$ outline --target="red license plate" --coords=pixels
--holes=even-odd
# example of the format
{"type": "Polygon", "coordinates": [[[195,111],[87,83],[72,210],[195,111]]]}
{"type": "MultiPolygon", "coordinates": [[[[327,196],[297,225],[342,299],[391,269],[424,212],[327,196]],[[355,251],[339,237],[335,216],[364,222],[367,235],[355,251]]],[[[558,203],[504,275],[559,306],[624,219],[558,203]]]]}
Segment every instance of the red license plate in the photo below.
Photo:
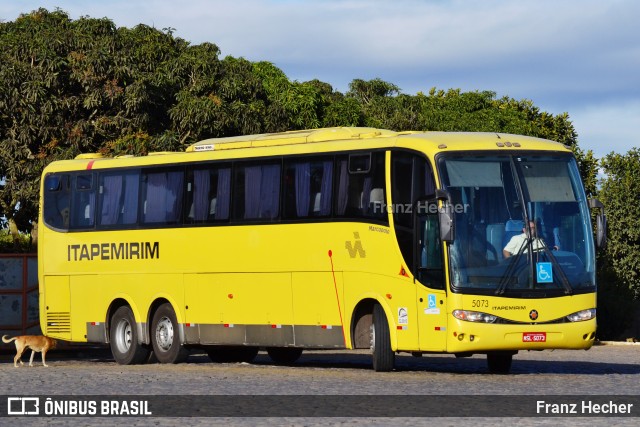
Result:
{"type": "Polygon", "coordinates": [[[525,342],[546,342],[546,332],[537,332],[533,333],[523,333],[522,341],[525,342]]]}

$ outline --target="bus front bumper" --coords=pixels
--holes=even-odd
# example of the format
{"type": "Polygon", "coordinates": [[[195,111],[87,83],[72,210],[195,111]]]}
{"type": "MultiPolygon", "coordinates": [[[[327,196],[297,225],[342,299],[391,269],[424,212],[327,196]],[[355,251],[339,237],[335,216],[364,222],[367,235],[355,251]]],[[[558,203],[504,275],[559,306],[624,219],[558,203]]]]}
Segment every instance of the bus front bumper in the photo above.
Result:
{"type": "Polygon", "coordinates": [[[447,341],[447,353],[479,353],[491,351],[510,350],[576,349],[588,349],[594,344],[596,329],[596,319],[578,322],[554,324],[519,324],[515,325],[507,324],[496,324],[480,323],[463,321],[450,317],[450,326],[447,341]]]}

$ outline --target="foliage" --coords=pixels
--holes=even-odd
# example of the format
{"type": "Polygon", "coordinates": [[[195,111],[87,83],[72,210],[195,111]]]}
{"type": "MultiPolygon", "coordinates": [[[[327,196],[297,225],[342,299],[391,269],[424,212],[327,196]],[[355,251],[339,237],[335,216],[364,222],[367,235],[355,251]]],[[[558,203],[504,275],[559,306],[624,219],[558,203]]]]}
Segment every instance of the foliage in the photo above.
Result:
{"type": "Polygon", "coordinates": [[[26,235],[21,235],[16,239],[10,234],[8,229],[0,229],[0,253],[32,253],[36,250],[31,243],[31,239],[26,235]]]}
{"type": "Polygon", "coordinates": [[[634,293],[627,285],[620,281],[615,268],[609,263],[603,262],[602,258],[606,257],[606,253],[599,256],[598,283],[597,307],[598,325],[597,335],[599,340],[613,340],[631,338],[633,336],[622,336],[623,332],[630,329],[633,325],[635,313],[638,307],[638,301],[634,299],[634,293]]]}
{"type": "Polygon", "coordinates": [[[167,121],[166,93],[157,75],[162,63],[188,45],[170,35],[142,25],[130,30],[116,28],[110,20],[83,18],[72,22],[63,11],[50,12],[40,9],[13,22],[0,23],[0,45],[4,46],[0,54],[0,118],[0,174],[7,182],[0,190],[0,206],[16,239],[18,230],[28,232],[36,219],[40,175],[44,166],[54,160],[72,157],[82,152],[106,151],[120,139],[128,139],[142,131],[150,134],[162,131],[167,121]]]}
{"type": "Polygon", "coordinates": [[[602,161],[602,167],[605,177],[601,183],[599,198],[605,205],[608,223],[608,243],[604,256],[605,263],[615,273],[611,279],[633,293],[636,299],[640,297],[640,154],[640,150],[635,148],[625,154],[610,153],[602,161]]]}
{"type": "Polygon", "coordinates": [[[254,72],[260,79],[266,95],[265,132],[275,132],[291,130],[317,128],[323,126],[322,118],[327,107],[341,95],[335,93],[330,85],[316,80],[301,83],[297,82],[291,82],[282,71],[269,62],[258,62],[254,64],[254,72]]]}
{"type": "Polygon", "coordinates": [[[594,155],[593,151],[589,150],[585,152],[575,144],[572,148],[576,157],[580,174],[584,185],[587,197],[596,197],[598,192],[597,186],[598,174],[600,162],[594,155]]]}
{"type": "Polygon", "coordinates": [[[620,334],[633,325],[634,313],[638,313],[640,298],[640,150],[635,148],[625,154],[611,153],[601,160],[603,176],[597,196],[604,205],[608,223],[608,241],[606,249],[599,254],[598,283],[598,317],[603,321],[599,321],[598,332],[600,339],[624,339],[632,337],[633,333],[627,337],[620,334]]]}

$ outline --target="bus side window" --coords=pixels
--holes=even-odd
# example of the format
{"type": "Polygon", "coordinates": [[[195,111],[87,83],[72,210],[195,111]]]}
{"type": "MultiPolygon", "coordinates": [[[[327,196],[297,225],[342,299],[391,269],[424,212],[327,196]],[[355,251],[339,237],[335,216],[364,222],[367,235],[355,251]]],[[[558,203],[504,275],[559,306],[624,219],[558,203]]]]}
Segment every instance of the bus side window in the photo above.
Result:
{"type": "Polygon", "coordinates": [[[72,228],[92,228],[95,222],[95,201],[94,178],[93,174],[80,174],[72,177],[74,191],[73,191],[71,215],[70,222],[72,228]]]}
{"type": "MultiPolygon", "coordinates": [[[[444,289],[443,251],[439,233],[440,229],[438,215],[437,213],[422,213],[419,216],[419,226],[418,230],[419,236],[419,245],[420,253],[418,273],[418,278],[421,283],[428,287],[438,289],[444,289]]],[[[427,210],[427,212],[430,212],[436,209],[427,210]]],[[[438,202],[432,201],[427,203],[436,203],[438,202]]]]}
{"type": "Polygon", "coordinates": [[[69,214],[70,206],[69,183],[69,175],[64,175],[50,174],[45,177],[44,191],[45,189],[43,211],[45,223],[53,228],[65,230],[69,229],[69,214]]]}
{"type": "Polygon", "coordinates": [[[99,196],[99,201],[100,211],[98,215],[99,224],[104,226],[125,225],[135,224],[137,222],[138,206],[139,182],[140,174],[138,170],[133,172],[104,174],[100,176],[99,196]]]}
{"type": "MultiPolygon", "coordinates": [[[[424,195],[435,193],[435,184],[431,168],[426,158],[413,153],[402,151],[392,151],[391,173],[392,209],[398,244],[406,264],[410,269],[414,270],[416,258],[416,249],[414,245],[414,235],[416,231],[420,237],[421,230],[414,230],[414,213],[419,215],[422,204],[416,204],[424,195]]],[[[424,245],[418,249],[417,256],[424,260],[424,245]]],[[[419,267],[425,267],[419,263],[419,267]]]]}
{"type": "Polygon", "coordinates": [[[386,198],[385,193],[385,152],[380,152],[361,154],[353,154],[338,158],[336,174],[338,184],[335,196],[335,209],[337,217],[358,218],[368,218],[387,222],[387,212],[384,208],[386,198]]]}
{"type": "Polygon", "coordinates": [[[413,182],[413,155],[408,153],[400,152],[392,152],[391,176],[392,182],[391,188],[392,194],[392,209],[394,221],[395,232],[399,247],[408,268],[412,271],[414,270],[414,253],[413,210],[413,204],[416,197],[413,193],[414,187],[413,182]]]}
{"type": "Polygon", "coordinates": [[[333,159],[297,159],[285,163],[285,218],[327,217],[331,214],[333,168],[333,159]]]}
{"type": "Polygon", "coordinates": [[[234,191],[234,218],[241,220],[272,220],[277,219],[279,215],[280,195],[280,188],[281,180],[280,176],[281,168],[280,164],[257,164],[240,165],[235,168],[234,191]]]}
{"type": "Polygon", "coordinates": [[[150,224],[148,223],[171,224],[180,221],[182,213],[184,182],[184,172],[181,170],[155,170],[147,172],[143,176],[143,210],[142,215],[143,223],[150,224]]]}
{"type": "Polygon", "coordinates": [[[189,223],[199,223],[224,220],[229,219],[231,170],[230,167],[215,167],[210,165],[206,168],[201,168],[193,170],[189,177],[187,206],[189,206],[189,210],[186,221],[189,223]]]}

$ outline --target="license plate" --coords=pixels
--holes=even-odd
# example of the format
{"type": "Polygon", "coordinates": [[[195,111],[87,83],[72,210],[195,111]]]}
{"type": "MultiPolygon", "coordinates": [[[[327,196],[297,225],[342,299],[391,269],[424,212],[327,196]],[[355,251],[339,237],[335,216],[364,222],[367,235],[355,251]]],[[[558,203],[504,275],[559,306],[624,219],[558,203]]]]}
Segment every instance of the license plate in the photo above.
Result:
{"type": "Polygon", "coordinates": [[[525,342],[546,342],[546,332],[537,332],[533,333],[523,333],[522,341],[525,342]]]}

